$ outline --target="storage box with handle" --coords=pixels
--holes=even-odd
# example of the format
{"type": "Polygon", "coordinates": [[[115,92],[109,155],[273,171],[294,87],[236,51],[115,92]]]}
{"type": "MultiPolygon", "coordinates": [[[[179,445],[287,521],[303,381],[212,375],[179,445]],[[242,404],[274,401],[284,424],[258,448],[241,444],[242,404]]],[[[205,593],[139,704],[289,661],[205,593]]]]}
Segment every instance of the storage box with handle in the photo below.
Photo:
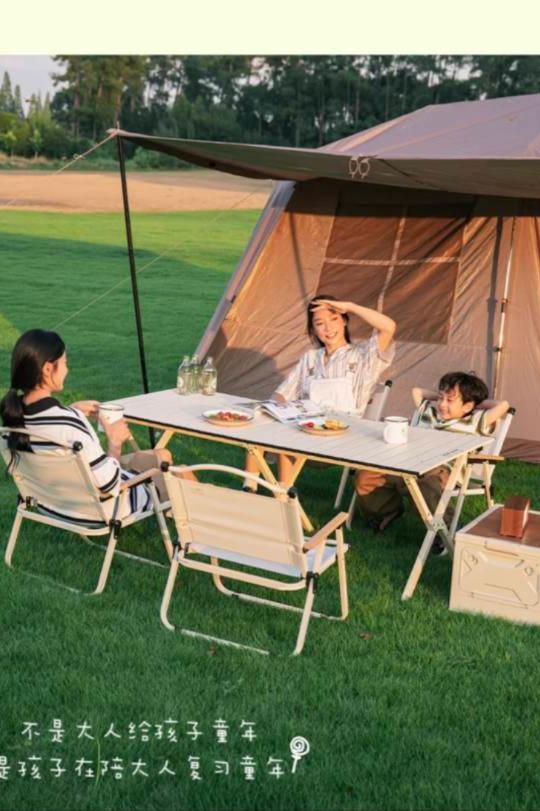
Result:
{"type": "Polygon", "coordinates": [[[530,512],[522,539],[505,537],[500,534],[502,505],[495,505],[467,525],[456,534],[450,601],[450,610],[486,614],[520,622],[540,624],[540,512],[530,512]]]}

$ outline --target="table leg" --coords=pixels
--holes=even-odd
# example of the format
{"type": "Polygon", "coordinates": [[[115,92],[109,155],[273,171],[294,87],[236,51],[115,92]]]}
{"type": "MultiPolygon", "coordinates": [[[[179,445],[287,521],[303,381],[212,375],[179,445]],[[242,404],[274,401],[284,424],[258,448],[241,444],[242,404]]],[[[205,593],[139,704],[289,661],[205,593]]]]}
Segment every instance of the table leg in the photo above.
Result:
{"type": "Polygon", "coordinates": [[[456,502],[454,514],[449,532],[453,541],[461,514],[463,507],[465,497],[469,484],[473,469],[473,464],[468,463],[464,474],[462,483],[460,487],[458,497],[456,502]]]}
{"type": "Polygon", "coordinates": [[[165,430],[162,434],[155,446],[155,449],[165,448],[173,437],[175,432],[171,430],[165,430]]]}
{"type": "Polygon", "coordinates": [[[444,520],[444,515],[457,481],[467,463],[467,454],[463,454],[456,458],[434,514],[431,513],[419,487],[416,477],[404,476],[405,483],[414,502],[418,509],[427,529],[424,539],[402,594],[402,601],[412,597],[434,540],[437,533],[441,534],[449,552],[453,553],[453,540],[444,520]]]}
{"type": "MultiPolygon", "coordinates": [[[[264,457],[264,453],[256,446],[248,446],[247,449],[253,458],[261,474],[265,480],[273,484],[278,484],[287,489],[293,486],[306,461],[305,457],[296,457],[287,481],[282,482],[278,482],[267,462],[264,457]]],[[[299,506],[303,528],[307,531],[312,533],[314,528],[310,520],[299,502],[299,506]]]]}
{"type": "Polygon", "coordinates": [[[282,482],[283,486],[288,488],[293,487],[306,462],[307,461],[305,457],[295,457],[295,461],[290,471],[290,474],[285,481],[282,482]]]}

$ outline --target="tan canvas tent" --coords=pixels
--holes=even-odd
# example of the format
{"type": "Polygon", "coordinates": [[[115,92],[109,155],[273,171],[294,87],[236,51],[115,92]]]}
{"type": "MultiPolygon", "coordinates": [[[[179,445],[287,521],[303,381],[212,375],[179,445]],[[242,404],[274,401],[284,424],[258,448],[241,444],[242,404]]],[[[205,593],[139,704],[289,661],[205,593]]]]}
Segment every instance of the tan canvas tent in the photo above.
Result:
{"type": "MultiPolygon", "coordinates": [[[[280,180],[261,217],[237,269],[202,339],[200,351],[217,359],[221,390],[253,396],[267,396],[309,345],[305,327],[305,304],[314,294],[327,293],[382,309],[398,323],[396,360],[389,374],[395,381],[388,408],[395,413],[411,412],[410,388],[415,384],[433,388],[443,371],[473,370],[487,381],[494,397],[507,399],[518,409],[506,450],[508,455],[540,462],[540,420],[536,419],[540,395],[540,94],[515,97],[428,107],[316,150],[156,138],[120,131],[115,134],[138,144],[222,171],[280,180]]],[[[366,337],[365,327],[352,321],[352,338],[366,337]]]]}

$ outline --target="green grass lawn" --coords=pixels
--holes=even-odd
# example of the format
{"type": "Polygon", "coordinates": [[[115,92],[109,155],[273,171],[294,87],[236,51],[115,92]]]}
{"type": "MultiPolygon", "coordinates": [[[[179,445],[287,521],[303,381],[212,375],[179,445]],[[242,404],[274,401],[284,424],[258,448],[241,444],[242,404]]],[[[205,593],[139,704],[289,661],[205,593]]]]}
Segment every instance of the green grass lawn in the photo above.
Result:
{"type": "MultiPolygon", "coordinates": [[[[195,572],[184,573],[171,607],[172,621],[276,651],[274,657],[263,657],[173,635],[161,626],[158,612],[167,570],[116,558],[104,596],[82,597],[25,572],[35,572],[89,590],[97,579],[102,553],[76,540],[36,526],[24,529],[11,571],[0,565],[2,635],[0,759],[0,810],[5,811],[220,809],[398,810],[405,809],[536,809],[540,806],[539,629],[447,611],[451,568],[449,558],[430,560],[412,601],[401,603],[400,595],[423,533],[412,508],[381,537],[362,529],[359,520],[347,537],[351,615],[345,624],[312,620],[303,656],[291,659],[297,618],[284,612],[227,601],[213,590],[210,580],[195,572]],[[289,741],[299,734],[309,739],[311,750],[292,775],[289,741]],[[228,741],[219,743],[214,726],[218,720],[228,724],[228,741]],[[190,779],[190,756],[200,758],[200,781],[190,779]],[[255,780],[245,780],[246,757],[255,761],[255,780]],[[272,758],[282,759],[285,775],[270,774],[272,758]],[[246,721],[254,722],[255,740],[242,737],[246,721]],[[39,736],[22,735],[25,722],[34,722],[39,736]],[[54,720],[66,730],[62,740],[53,741],[54,720]],[[196,721],[203,735],[193,741],[189,721],[196,721]],[[229,774],[216,774],[216,761],[229,763],[229,774]]],[[[2,298],[0,308],[0,389],[8,385],[9,351],[18,334],[31,327],[53,328],[128,273],[121,216],[0,212],[0,262],[2,298]]],[[[139,279],[151,389],[172,387],[179,358],[194,349],[255,224],[257,212],[134,215],[133,224],[139,268],[167,250],[139,279]]],[[[80,397],[113,398],[141,391],[130,287],[127,283],[59,328],[68,346],[70,369],[66,401],[80,397]]],[[[304,506],[319,526],[330,516],[340,471],[312,467],[299,480],[304,506]]],[[[508,461],[497,472],[498,497],[515,491],[529,496],[538,510],[538,467],[508,461]]],[[[182,462],[218,461],[241,465],[242,452],[215,444],[179,438],[171,448],[182,462]]],[[[157,530],[151,524],[124,532],[120,547],[165,562],[157,530]]],[[[0,482],[2,543],[7,539],[15,503],[14,487],[2,476],[0,482]]],[[[322,581],[318,608],[332,612],[337,603],[337,578],[333,573],[322,581]]],[[[482,499],[468,501],[466,519],[484,510],[482,499]]]]}

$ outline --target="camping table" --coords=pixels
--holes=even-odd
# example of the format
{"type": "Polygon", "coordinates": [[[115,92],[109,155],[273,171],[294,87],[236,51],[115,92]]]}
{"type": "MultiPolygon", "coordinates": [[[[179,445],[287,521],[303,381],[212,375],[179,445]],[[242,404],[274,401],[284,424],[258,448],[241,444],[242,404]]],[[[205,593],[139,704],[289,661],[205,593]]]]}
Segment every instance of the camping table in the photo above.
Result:
{"type": "MultiPolygon", "coordinates": [[[[479,449],[491,439],[476,435],[431,431],[420,428],[409,428],[409,442],[404,445],[388,445],[382,439],[382,424],[352,416],[346,417],[351,429],[338,436],[315,436],[302,432],[294,425],[282,424],[262,414],[243,427],[220,427],[207,422],[200,414],[207,409],[225,409],[250,402],[247,398],[219,393],[211,397],[200,395],[179,396],[173,389],[121,399],[115,401],[125,407],[125,417],[128,422],[147,426],[164,431],[155,447],[164,448],[176,433],[243,447],[252,454],[263,477],[275,484],[276,480],[264,457],[264,451],[291,454],[296,458],[289,481],[281,483],[286,487],[292,486],[307,460],[314,460],[328,464],[375,471],[402,477],[426,527],[426,534],[402,595],[402,599],[411,598],[436,535],[441,534],[450,552],[453,548],[453,540],[443,519],[451,494],[466,466],[468,453],[479,449]],[[436,510],[431,513],[418,485],[418,477],[443,464],[449,464],[450,475],[436,510]]],[[[304,524],[307,529],[313,528],[304,514],[304,524]]]]}

